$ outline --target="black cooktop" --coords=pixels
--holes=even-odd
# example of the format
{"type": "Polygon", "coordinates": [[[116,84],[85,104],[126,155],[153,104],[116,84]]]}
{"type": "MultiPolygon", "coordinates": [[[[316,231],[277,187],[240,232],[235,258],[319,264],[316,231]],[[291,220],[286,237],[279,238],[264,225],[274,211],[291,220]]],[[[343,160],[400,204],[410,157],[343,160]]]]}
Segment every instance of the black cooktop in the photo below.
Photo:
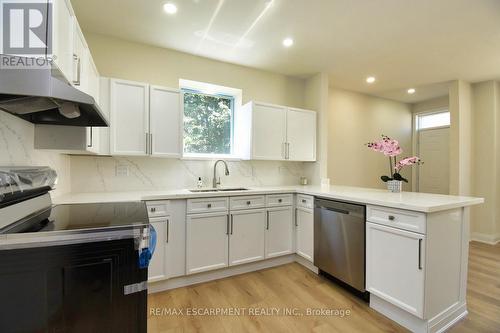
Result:
{"type": "Polygon", "coordinates": [[[144,202],[122,202],[120,203],[75,204],[56,205],[43,211],[39,212],[0,230],[0,234],[7,234],[33,232],[43,232],[73,230],[98,229],[122,227],[149,224],[146,206],[144,202]]]}

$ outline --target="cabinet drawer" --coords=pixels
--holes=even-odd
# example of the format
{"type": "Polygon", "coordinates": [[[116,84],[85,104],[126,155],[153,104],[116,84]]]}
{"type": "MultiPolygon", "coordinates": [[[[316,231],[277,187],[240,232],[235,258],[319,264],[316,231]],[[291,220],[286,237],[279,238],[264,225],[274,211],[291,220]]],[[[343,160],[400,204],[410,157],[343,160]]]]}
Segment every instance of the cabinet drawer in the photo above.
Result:
{"type": "Polygon", "coordinates": [[[267,195],[266,198],[266,206],[269,207],[283,206],[292,205],[293,201],[293,195],[291,194],[278,194],[274,195],[267,195]]]}
{"type": "Polygon", "coordinates": [[[147,201],[146,204],[149,218],[150,217],[161,217],[169,215],[169,201],[147,201]]]}
{"type": "Polygon", "coordinates": [[[376,206],[367,206],[367,220],[371,222],[418,233],[425,234],[426,228],[426,218],[424,213],[389,208],[376,206]]]}
{"type": "Polygon", "coordinates": [[[299,195],[301,194],[297,195],[296,206],[299,207],[309,209],[313,209],[314,207],[314,198],[313,196],[305,195],[299,195]]]}
{"type": "Polygon", "coordinates": [[[256,208],[261,208],[265,207],[265,197],[264,195],[261,195],[257,196],[243,196],[231,197],[230,200],[230,209],[232,210],[236,210],[256,208]]]}
{"type": "Polygon", "coordinates": [[[227,197],[222,197],[220,198],[213,198],[191,199],[187,200],[187,214],[199,213],[220,212],[227,212],[229,206],[227,197]]]}

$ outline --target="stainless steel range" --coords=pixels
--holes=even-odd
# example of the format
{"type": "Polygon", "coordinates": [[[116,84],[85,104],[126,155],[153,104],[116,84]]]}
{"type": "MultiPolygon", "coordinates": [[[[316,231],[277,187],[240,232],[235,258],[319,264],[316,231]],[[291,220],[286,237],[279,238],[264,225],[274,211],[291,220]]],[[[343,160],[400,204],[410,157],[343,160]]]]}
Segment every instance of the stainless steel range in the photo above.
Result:
{"type": "Polygon", "coordinates": [[[149,250],[149,224],[145,204],[141,202],[110,204],[100,204],[52,205],[49,190],[55,185],[56,173],[48,168],[0,168],[0,294],[2,299],[9,301],[0,303],[0,332],[147,332],[147,268],[151,254],[149,250]]]}

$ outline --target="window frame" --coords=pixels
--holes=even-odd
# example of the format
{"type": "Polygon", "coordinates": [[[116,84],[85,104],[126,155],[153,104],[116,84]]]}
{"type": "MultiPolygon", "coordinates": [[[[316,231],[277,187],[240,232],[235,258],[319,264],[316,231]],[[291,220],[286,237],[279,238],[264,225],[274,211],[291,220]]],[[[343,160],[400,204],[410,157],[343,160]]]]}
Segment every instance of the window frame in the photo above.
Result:
{"type": "Polygon", "coordinates": [[[195,89],[187,87],[181,87],[180,89],[182,97],[182,119],[181,123],[182,143],[182,159],[201,160],[221,158],[228,160],[234,159],[234,160],[238,159],[235,154],[234,139],[235,135],[234,131],[235,127],[235,112],[236,100],[237,96],[221,93],[215,92],[211,93],[199,89],[195,89]],[[185,112],[184,108],[185,106],[184,99],[185,93],[195,94],[207,96],[212,97],[218,97],[228,99],[230,100],[230,107],[231,111],[230,118],[230,154],[200,153],[189,153],[185,152],[185,112]]]}
{"type": "Polygon", "coordinates": [[[450,127],[451,125],[451,113],[448,108],[442,108],[444,109],[432,110],[434,111],[420,112],[416,114],[415,115],[416,119],[415,124],[416,122],[416,132],[427,130],[437,129],[450,127]],[[450,123],[446,125],[434,126],[422,128],[421,125],[421,118],[426,116],[430,116],[438,114],[444,114],[447,113],[450,115],[450,123]]]}

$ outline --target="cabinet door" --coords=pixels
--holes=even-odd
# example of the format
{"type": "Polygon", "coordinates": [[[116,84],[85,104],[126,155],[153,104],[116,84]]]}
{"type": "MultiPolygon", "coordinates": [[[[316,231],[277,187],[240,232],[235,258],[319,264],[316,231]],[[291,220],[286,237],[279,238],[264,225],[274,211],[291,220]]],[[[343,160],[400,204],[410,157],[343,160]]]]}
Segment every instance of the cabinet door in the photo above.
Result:
{"type": "Polygon", "coordinates": [[[313,262],[314,246],[314,215],[312,210],[308,210],[300,208],[297,208],[296,213],[296,253],[301,256],[310,261],[313,262]]]}
{"type": "Polygon", "coordinates": [[[181,146],[180,142],[181,134],[181,95],[179,90],[172,89],[155,86],[150,86],[150,133],[152,136],[152,155],[162,157],[177,157],[181,156],[181,146]]]}
{"type": "Polygon", "coordinates": [[[148,122],[149,96],[148,85],[143,83],[112,79],[111,82],[110,92],[111,138],[111,154],[118,155],[146,155],[148,151],[148,138],[149,126],[148,122]]]}
{"type": "Polygon", "coordinates": [[[150,223],[154,228],[156,232],[157,238],[156,243],[156,247],[148,268],[148,280],[151,281],[164,279],[167,277],[166,266],[166,248],[168,228],[168,223],[167,218],[161,218],[159,219],[151,220],[150,223]]]}
{"type": "Polygon", "coordinates": [[[265,234],[266,212],[264,209],[245,210],[231,213],[229,247],[229,265],[236,265],[264,259],[265,251],[265,234]]]}
{"type": "Polygon", "coordinates": [[[267,212],[266,235],[266,258],[274,257],[289,254],[293,252],[293,208],[289,206],[287,207],[269,209],[267,212]]]}
{"type": "Polygon", "coordinates": [[[413,314],[418,317],[423,318],[424,298],[424,276],[425,240],[424,235],[367,222],[366,231],[366,289],[371,293],[413,314]]]}
{"type": "Polygon", "coordinates": [[[72,66],[71,83],[80,90],[88,94],[88,75],[86,65],[87,60],[88,62],[89,51],[82,32],[78,23],[75,19],[74,21],[73,28],[73,43],[72,66]]]}
{"type": "Polygon", "coordinates": [[[287,139],[288,149],[287,153],[289,160],[298,161],[316,161],[316,112],[312,111],[289,108],[287,114],[287,139]]]}
{"type": "Polygon", "coordinates": [[[252,152],[252,159],[269,160],[285,160],[286,125],[286,107],[273,106],[256,103],[253,106],[252,152]]]}
{"type": "Polygon", "coordinates": [[[227,267],[228,265],[228,237],[229,219],[227,214],[214,213],[212,214],[196,214],[187,216],[186,243],[186,273],[191,274],[227,267]]]}
{"type": "Polygon", "coordinates": [[[186,275],[186,200],[170,200],[170,215],[167,222],[166,258],[166,270],[167,278],[171,278],[186,275]]]}
{"type": "Polygon", "coordinates": [[[55,63],[65,76],[70,83],[72,79],[74,59],[73,58],[73,22],[74,18],[69,0],[59,0],[57,1],[52,1],[53,10],[52,14],[53,19],[52,44],[54,60],[55,63]]]}

